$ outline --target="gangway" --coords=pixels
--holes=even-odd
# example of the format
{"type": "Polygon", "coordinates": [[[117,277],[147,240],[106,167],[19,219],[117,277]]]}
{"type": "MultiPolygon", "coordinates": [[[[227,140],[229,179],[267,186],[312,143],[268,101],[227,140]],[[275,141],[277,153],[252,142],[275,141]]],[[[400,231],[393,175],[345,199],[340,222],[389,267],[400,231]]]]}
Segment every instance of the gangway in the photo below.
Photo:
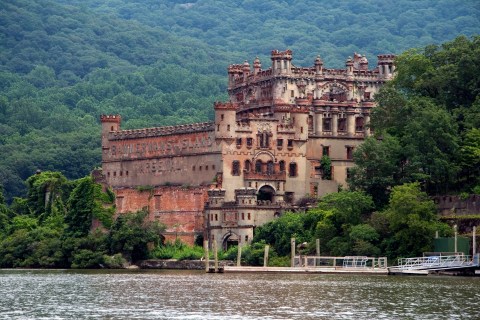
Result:
{"type": "Polygon", "coordinates": [[[399,258],[397,265],[389,268],[389,273],[406,274],[427,274],[433,271],[446,271],[455,269],[474,268],[479,267],[480,254],[475,254],[473,257],[468,255],[457,254],[455,255],[448,255],[428,256],[408,258],[399,258]]]}

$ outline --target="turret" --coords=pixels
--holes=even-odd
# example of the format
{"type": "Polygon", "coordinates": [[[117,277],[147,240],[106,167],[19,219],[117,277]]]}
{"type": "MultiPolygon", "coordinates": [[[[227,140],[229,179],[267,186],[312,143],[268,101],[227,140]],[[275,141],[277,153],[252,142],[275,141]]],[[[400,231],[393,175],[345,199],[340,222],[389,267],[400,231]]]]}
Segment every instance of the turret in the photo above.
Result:
{"type": "Polygon", "coordinates": [[[368,61],[366,57],[364,56],[362,56],[360,60],[359,67],[360,70],[363,71],[368,71],[368,61]]]}
{"type": "Polygon", "coordinates": [[[316,76],[320,76],[322,75],[323,63],[322,59],[321,59],[319,54],[316,58],[314,63],[315,67],[315,74],[316,76]]]}
{"type": "Polygon", "coordinates": [[[214,105],[215,115],[215,135],[216,139],[235,138],[236,122],[236,117],[237,105],[231,102],[227,103],[216,102],[214,105]]]}
{"type": "Polygon", "coordinates": [[[102,126],[102,147],[107,147],[108,143],[108,136],[109,132],[121,131],[120,130],[121,118],[121,116],[117,114],[118,115],[101,115],[100,118],[102,126]]]}
{"type": "Polygon", "coordinates": [[[245,60],[242,67],[243,75],[243,81],[246,82],[250,73],[250,65],[247,60],[245,60]]]}
{"type": "Polygon", "coordinates": [[[254,75],[257,75],[261,70],[261,63],[258,57],[256,57],[253,64],[254,71],[254,75]]]}
{"type": "Polygon", "coordinates": [[[394,63],[395,55],[391,54],[386,54],[382,55],[378,55],[378,66],[380,77],[387,79],[391,79],[393,75],[393,73],[395,69],[394,63]]]}
{"type": "Polygon", "coordinates": [[[277,50],[273,50],[271,53],[272,67],[273,74],[289,74],[291,71],[292,50],[287,50],[283,52],[277,50]]]}
{"type": "Polygon", "coordinates": [[[353,61],[351,57],[348,57],[347,61],[346,59],[346,67],[347,77],[353,77],[354,62],[353,61]]]}

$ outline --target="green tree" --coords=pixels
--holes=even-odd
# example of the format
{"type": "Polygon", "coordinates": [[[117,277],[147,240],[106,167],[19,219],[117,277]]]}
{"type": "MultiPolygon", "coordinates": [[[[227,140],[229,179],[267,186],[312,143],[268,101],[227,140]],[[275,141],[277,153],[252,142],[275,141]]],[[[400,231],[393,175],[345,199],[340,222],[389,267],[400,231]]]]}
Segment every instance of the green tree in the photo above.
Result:
{"type": "Polygon", "coordinates": [[[140,212],[123,214],[119,215],[111,227],[108,239],[111,253],[121,253],[128,261],[137,261],[148,257],[148,243],[158,243],[160,239],[160,234],[165,228],[157,222],[148,221],[148,212],[144,211],[138,211],[140,212]]]}
{"type": "Polygon", "coordinates": [[[436,212],[436,207],[434,203],[425,192],[421,191],[419,183],[411,183],[393,187],[389,203],[387,207],[382,213],[387,219],[392,237],[384,240],[385,249],[389,258],[415,256],[420,256],[423,252],[432,251],[433,247],[433,239],[435,235],[435,230],[447,235],[449,228],[446,224],[439,222],[436,212]]]}

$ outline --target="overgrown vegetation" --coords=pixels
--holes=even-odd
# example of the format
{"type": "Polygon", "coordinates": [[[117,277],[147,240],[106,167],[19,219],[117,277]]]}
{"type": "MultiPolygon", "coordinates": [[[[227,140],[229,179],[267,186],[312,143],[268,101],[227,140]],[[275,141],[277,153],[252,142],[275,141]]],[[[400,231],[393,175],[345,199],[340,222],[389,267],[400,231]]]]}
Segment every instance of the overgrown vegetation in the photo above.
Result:
{"type": "MultiPolygon", "coordinates": [[[[315,57],[319,53],[328,67],[344,67],[345,59],[355,51],[367,55],[371,65],[375,65],[375,56],[380,53],[399,53],[409,48],[447,41],[461,34],[471,36],[480,32],[478,21],[479,8],[475,1],[404,0],[392,2],[352,0],[338,2],[302,1],[189,1],[151,1],[147,0],[103,2],[92,0],[71,1],[57,0],[9,0],[0,3],[0,153],[0,181],[9,204],[15,196],[24,196],[28,187],[23,182],[37,170],[62,172],[68,179],[77,179],[85,176],[101,162],[99,114],[122,114],[123,128],[136,128],[213,120],[213,101],[226,99],[226,66],[259,56],[265,69],[270,65],[269,53],[273,49],[293,49],[295,56],[295,65],[311,66],[315,57]]],[[[464,76],[474,70],[467,67],[464,76]]],[[[478,65],[473,56],[472,67],[478,65]]]]}

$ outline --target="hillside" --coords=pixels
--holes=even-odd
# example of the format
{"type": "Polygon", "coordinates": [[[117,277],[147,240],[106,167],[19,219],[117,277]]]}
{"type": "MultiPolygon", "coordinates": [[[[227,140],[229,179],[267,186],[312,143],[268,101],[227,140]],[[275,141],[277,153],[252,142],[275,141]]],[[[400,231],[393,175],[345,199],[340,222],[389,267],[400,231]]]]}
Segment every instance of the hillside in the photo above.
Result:
{"type": "Polygon", "coordinates": [[[101,113],[121,113],[126,128],[204,121],[212,118],[212,102],[226,98],[226,66],[258,55],[267,67],[270,49],[294,49],[295,64],[310,65],[317,54],[321,55],[327,66],[342,67],[346,57],[355,51],[367,55],[373,64],[377,53],[400,53],[409,48],[448,41],[461,34],[469,36],[480,33],[480,4],[476,1],[347,1],[326,3],[315,1],[221,1],[217,0],[161,1],[35,0],[8,0],[0,2],[0,155],[0,180],[8,200],[26,190],[23,181],[38,169],[62,171],[68,178],[80,178],[100,163],[100,134],[98,118],[101,113]]]}

